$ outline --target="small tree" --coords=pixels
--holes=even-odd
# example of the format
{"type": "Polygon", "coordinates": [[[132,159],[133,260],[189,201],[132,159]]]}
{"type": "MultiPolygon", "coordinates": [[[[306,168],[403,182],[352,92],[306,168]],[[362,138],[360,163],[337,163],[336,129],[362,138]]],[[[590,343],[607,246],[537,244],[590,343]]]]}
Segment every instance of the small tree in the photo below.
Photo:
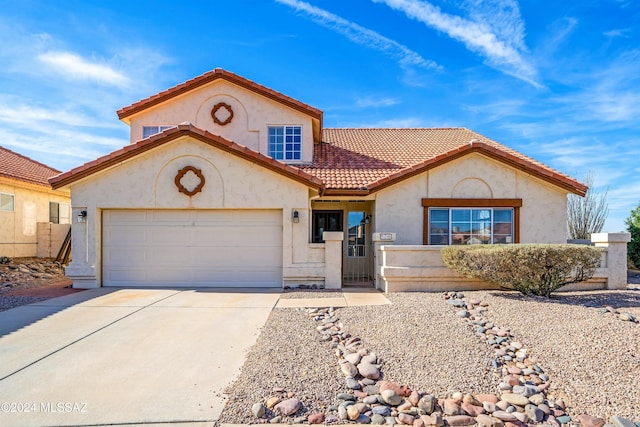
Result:
{"type": "Polygon", "coordinates": [[[568,196],[567,205],[568,222],[567,223],[569,238],[574,239],[590,239],[590,234],[601,232],[603,228],[609,212],[607,200],[607,190],[601,193],[593,191],[594,179],[594,173],[590,171],[585,176],[584,181],[589,188],[584,197],[577,196],[572,194],[568,196]]]}
{"type": "Polygon", "coordinates": [[[640,203],[636,208],[632,210],[630,215],[625,221],[627,228],[631,235],[631,240],[628,244],[628,256],[631,261],[636,268],[640,268],[640,203]]]}

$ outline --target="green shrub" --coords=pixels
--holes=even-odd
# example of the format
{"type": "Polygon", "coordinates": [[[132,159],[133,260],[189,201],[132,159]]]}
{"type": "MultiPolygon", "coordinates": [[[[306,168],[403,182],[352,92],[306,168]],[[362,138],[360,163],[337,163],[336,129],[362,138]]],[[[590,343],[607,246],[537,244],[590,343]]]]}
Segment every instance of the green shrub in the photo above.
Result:
{"type": "Polygon", "coordinates": [[[628,257],[635,267],[636,268],[640,268],[640,205],[632,210],[630,216],[625,221],[628,230],[631,235],[631,241],[627,244],[628,257]]]}
{"type": "Polygon", "coordinates": [[[551,293],[568,284],[580,282],[591,278],[601,263],[601,250],[592,246],[560,244],[518,244],[514,245],[485,245],[449,246],[442,249],[442,257],[445,265],[466,277],[479,279],[503,288],[516,290],[522,293],[550,297],[551,293]]]}

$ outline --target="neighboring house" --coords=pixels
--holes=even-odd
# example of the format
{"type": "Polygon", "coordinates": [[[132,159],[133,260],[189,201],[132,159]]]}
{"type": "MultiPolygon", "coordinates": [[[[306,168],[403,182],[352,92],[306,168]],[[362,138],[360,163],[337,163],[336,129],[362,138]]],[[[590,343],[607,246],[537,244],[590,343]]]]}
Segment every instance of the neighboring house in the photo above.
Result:
{"type": "Polygon", "coordinates": [[[374,277],[374,240],[404,245],[540,242],[561,243],[566,241],[566,196],[570,193],[585,195],[585,185],[505,146],[465,128],[419,129],[324,129],[322,111],[232,73],[219,68],[117,111],[119,118],[131,127],[131,140],[128,146],[50,179],[54,189],[71,189],[73,217],[86,210],[86,221],[73,226],[73,252],[77,255],[66,271],[77,287],[114,286],[288,286],[322,284],[333,287],[352,282],[370,282],[374,277]]]}
{"type": "MultiPolygon", "coordinates": [[[[60,189],[54,190],[48,180],[61,172],[3,147],[0,147],[0,256],[17,257],[34,257],[38,255],[38,238],[42,236],[43,228],[38,236],[38,223],[70,224],[70,193],[68,189],[60,189]]],[[[44,236],[50,244],[50,235],[44,236]]]]}

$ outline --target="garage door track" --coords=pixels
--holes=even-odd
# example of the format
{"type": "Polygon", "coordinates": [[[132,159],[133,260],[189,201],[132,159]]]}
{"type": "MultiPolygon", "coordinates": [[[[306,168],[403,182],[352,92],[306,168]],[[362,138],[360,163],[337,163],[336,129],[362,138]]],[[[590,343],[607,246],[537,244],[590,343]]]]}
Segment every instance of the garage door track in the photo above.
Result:
{"type": "Polygon", "coordinates": [[[183,425],[213,425],[223,408],[224,400],[221,392],[236,376],[243,363],[245,352],[255,341],[271,310],[278,301],[280,289],[251,290],[199,289],[132,289],[100,288],[49,300],[0,313],[0,426],[43,426],[175,423],[183,425]]]}

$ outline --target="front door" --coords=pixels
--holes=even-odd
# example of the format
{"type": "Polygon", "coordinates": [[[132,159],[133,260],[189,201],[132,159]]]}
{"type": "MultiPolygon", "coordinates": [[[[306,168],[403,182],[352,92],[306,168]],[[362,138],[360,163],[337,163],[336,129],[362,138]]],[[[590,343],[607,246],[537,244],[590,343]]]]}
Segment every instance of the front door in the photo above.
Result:
{"type": "Polygon", "coordinates": [[[372,249],[371,242],[371,234],[369,229],[371,216],[365,211],[349,211],[347,215],[347,228],[345,245],[343,257],[343,286],[367,287],[373,286],[374,280],[373,274],[374,270],[372,249]]]}

